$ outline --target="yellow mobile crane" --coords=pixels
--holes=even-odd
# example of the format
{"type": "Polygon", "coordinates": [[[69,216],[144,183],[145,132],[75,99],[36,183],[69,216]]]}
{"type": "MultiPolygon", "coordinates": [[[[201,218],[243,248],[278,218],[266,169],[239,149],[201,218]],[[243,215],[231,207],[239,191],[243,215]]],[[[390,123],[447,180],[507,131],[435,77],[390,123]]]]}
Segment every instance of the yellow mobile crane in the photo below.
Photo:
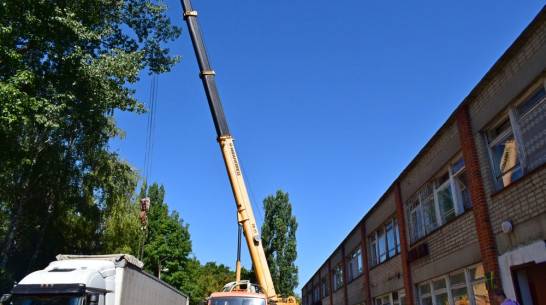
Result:
{"type": "MultiPolygon", "coordinates": [[[[209,299],[209,305],[260,305],[259,298],[269,303],[297,305],[295,298],[291,296],[284,299],[276,294],[271,275],[263,248],[260,234],[255,220],[235,149],[234,143],[229,131],[214,78],[215,73],[211,68],[206,52],[197,20],[197,12],[193,10],[190,0],[181,0],[184,14],[200,70],[200,74],[215,126],[220,146],[236,203],[238,224],[242,227],[253,264],[255,272],[261,291],[247,281],[238,281],[225,285],[224,292],[212,293],[209,299]]],[[[239,263],[237,273],[239,274],[239,263]]]]}

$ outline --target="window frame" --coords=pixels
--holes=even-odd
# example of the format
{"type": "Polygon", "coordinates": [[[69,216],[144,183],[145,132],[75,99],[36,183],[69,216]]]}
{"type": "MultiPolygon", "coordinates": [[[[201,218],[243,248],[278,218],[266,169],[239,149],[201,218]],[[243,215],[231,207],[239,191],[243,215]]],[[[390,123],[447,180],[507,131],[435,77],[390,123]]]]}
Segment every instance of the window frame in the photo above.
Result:
{"type": "MultiPolygon", "coordinates": [[[[489,156],[489,160],[493,177],[492,177],[496,190],[500,190],[515,182],[529,172],[541,165],[546,164],[546,157],[543,162],[542,159],[530,158],[532,151],[526,148],[525,141],[522,131],[526,126],[521,122],[537,111],[541,112],[539,107],[546,108],[546,80],[543,80],[531,88],[505,112],[501,119],[497,120],[483,132],[487,149],[489,156]],[[513,138],[515,145],[516,159],[516,165],[506,170],[501,170],[498,166],[502,160],[497,160],[498,156],[494,153],[498,145],[506,142],[509,138],[513,138]],[[492,131],[506,124],[507,122],[509,127],[495,135],[492,135],[492,131]],[[510,181],[502,179],[510,173],[510,181]],[[525,106],[523,110],[518,108],[525,106]]],[[[542,144],[539,148],[546,149],[546,144],[542,144]]]]}
{"type": "Polygon", "coordinates": [[[320,297],[319,286],[314,286],[313,289],[313,301],[314,303],[320,301],[320,297]]]}
{"type": "Polygon", "coordinates": [[[325,297],[329,296],[329,278],[326,276],[321,279],[321,298],[325,298],[325,297]]]}
{"type": "Polygon", "coordinates": [[[369,236],[371,251],[371,267],[384,263],[397,255],[401,253],[401,245],[398,225],[399,223],[397,217],[391,217],[390,219],[382,224],[381,227],[376,230],[369,236]],[[392,232],[394,239],[394,246],[391,248],[394,250],[394,254],[390,254],[389,240],[388,236],[389,232],[392,232]],[[381,240],[383,244],[384,253],[380,253],[381,249],[381,240]],[[390,225],[390,229],[386,229],[390,225]]]}
{"type": "Polygon", "coordinates": [[[468,184],[463,190],[460,186],[458,182],[462,182],[460,177],[465,176],[467,184],[468,181],[463,156],[458,156],[451,162],[430,182],[425,183],[410,199],[405,202],[405,213],[408,220],[410,228],[409,232],[410,238],[410,242],[413,243],[426,236],[438,228],[446,224],[472,207],[472,203],[468,193],[468,207],[464,203],[464,191],[468,192],[468,184]],[[444,217],[442,210],[441,197],[440,193],[445,190],[449,190],[449,197],[452,207],[448,211],[453,210],[453,215],[449,217],[444,217]]]}
{"type": "Polygon", "coordinates": [[[387,304],[394,305],[405,305],[406,302],[403,302],[400,300],[405,299],[405,291],[403,288],[402,290],[394,291],[387,294],[384,294],[373,298],[373,302],[372,305],[383,305],[387,304]],[[388,303],[383,303],[383,301],[388,297],[389,301],[388,303]]]}
{"type": "Polygon", "coordinates": [[[477,305],[476,298],[474,291],[474,286],[485,285],[485,275],[477,279],[471,279],[471,270],[474,269],[478,270],[480,267],[483,273],[483,264],[476,264],[465,268],[459,269],[435,278],[417,284],[418,304],[423,305],[428,304],[435,305],[439,305],[435,297],[442,294],[447,294],[449,304],[454,305],[454,290],[465,288],[469,301],[471,305],[477,305]],[[451,280],[454,275],[458,275],[463,273],[464,279],[464,283],[452,283],[451,280]],[[445,285],[445,287],[435,289],[434,283],[438,283],[441,279],[445,285]],[[423,292],[422,288],[427,286],[427,291],[423,292]],[[424,299],[430,299],[429,302],[423,302],[424,299]]]}
{"type": "Polygon", "coordinates": [[[346,259],[347,263],[347,281],[348,283],[354,280],[363,274],[362,248],[359,246],[357,246],[346,259]],[[356,270],[356,274],[353,274],[355,270],[356,270]],[[352,265],[355,264],[356,266],[352,265]]]}
{"type": "Polygon", "coordinates": [[[343,276],[343,268],[342,263],[337,264],[332,270],[332,282],[333,288],[332,286],[332,291],[335,292],[339,290],[344,287],[343,276]]]}

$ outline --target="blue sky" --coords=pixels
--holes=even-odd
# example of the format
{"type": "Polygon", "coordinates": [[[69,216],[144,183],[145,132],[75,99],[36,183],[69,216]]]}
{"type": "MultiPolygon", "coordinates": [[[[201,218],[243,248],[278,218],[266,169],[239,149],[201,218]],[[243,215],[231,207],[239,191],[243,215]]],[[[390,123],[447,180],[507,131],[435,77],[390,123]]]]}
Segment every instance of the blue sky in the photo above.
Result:
{"type": "MultiPolygon", "coordinates": [[[[193,0],[193,7],[197,13],[227,119],[245,175],[254,210],[259,226],[263,220],[262,202],[265,197],[281,189],[289,194],[299,226],[297,231],[299,279],[297,293],[404,169],[462,101],[543,7],[546,2],[537,0],[515,1],[359,1],[353,0],[329,1],[213,1],[193,0]]],[[[236,208],[223,162],[187,28],[182,18],[182,7],[178,1],[165,0],[174,23],[184,28],[180,39],[168,45],[172,52],[181,55],[181,61],[171,72],[158,76],[156,119],[153,135],[152,166],[145,168],[147,116],[117,112],[118,126],[126,131],[126,139],[111,142],[111,149],[166,188],[166,203],[189,224],[194,254],[202,263],[213,261],[235,268],[237,240],[236,208]]],[[[144,75],[136,87],[138,99],[149,103],[151,79],[144,75]]],[[[243,266],[250,268],[251,262],[244,247],[243,266]]]]}

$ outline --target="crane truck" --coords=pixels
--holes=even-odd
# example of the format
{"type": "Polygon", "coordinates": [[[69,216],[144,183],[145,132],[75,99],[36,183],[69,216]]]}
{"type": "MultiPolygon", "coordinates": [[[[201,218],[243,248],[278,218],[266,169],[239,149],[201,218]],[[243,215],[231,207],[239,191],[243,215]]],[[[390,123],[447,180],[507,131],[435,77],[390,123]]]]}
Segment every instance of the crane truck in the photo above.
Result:
{"type": "Polygon", "coordinates": [[[197,20],[197,12],[193,10],[190,0],[181,0],[185,19],[191,38],[193,46],[200,70],[200,75],[205,91],[217,134],[217,140],[219,144],[229,178],[237,209],[237,220],[244,234],[258,283],[261,289],[257,291],[251,283],[237,281],[226,285],[223,292],[213,293],[209,299],[209,305],[244,305],[249,304],[256,305],[260,304],[259,298],[270,303],[295,305],[297,300],[292,296],[283,299],[276,293],[262,244],[261,237],[253,213],[235,148],[233,139],[229,131],[214,77],[215,73],[212,69],[206,52],[201,33],[197,20]]]}

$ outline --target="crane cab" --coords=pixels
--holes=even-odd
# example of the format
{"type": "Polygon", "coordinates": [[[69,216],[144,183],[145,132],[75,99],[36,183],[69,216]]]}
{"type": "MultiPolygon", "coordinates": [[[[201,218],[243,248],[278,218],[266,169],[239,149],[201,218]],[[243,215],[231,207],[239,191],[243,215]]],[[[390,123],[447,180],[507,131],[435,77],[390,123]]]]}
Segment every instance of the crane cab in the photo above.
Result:
{"type": "Polygon", "coordinates": [[[222,291],[213,293],[207,299],[207,305],[267,305],[267,298],[259,285],[253,284],[246,280],[242,281],[231,282],[225,285],[222,291]]]}

